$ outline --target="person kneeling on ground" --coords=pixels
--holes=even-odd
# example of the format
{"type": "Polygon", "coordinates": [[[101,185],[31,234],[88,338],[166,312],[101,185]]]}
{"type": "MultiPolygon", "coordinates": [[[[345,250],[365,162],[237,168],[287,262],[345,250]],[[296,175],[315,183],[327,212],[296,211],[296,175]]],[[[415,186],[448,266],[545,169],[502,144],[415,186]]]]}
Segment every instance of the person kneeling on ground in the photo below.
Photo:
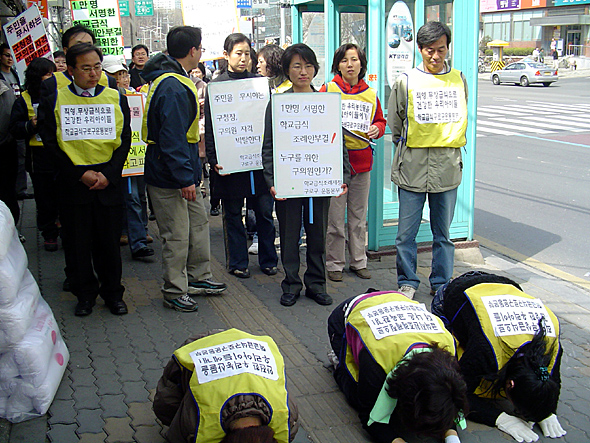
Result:
{"type": "Polygon", "coordinates": [[[287,393],[284,361],[274,340],[267,336],[257,336],[235,329],[188,339],[183,346],[175,351],[158,383],[153,408],[156,415],[169,428],[166,437],[169,442],[183,443],[187,441],[233,443],[241,442],[264,443],[286,443],[294,439],[299,427],[297,407],[287,393]]]}
{"type": "Polygon", "coordinates": [[[328,333],[334,354],[333,361],[335,367],[334,378],[349,402],[358,412],[362,425],[378,443],[405,443],[404,439],[400,436],[404,428],[408,431],[445,440],[445,443],[455,443],[460,441],[454,423],[463,424],[463,412],[467,408],[466,388],[455,355],[455,343],[453,337],[445,328],[441,320],[427,311],[424,306],[397,292],[372,292],[347,299],[333,311],[328,320],[328,333]]]}
{"type": "Polygon", "coordinates": [[[563,351],[559,341],[560,326],[557,317],[539,300],[524,293],[516,282],[505,277],[478,271],[472,271],[458,277],[438,290],[432,303],[432,312],[441,317],[464,351],[458,360],[467,385],[470,414],[468,419],[491,426],[496,426],[518,441],[534,442],[538,440],[538,436],[532,429],[536,421],[546,437],[557,438],[566,434],[555,415],[560,392],[560,364],[563,351]],[[507,399],[507,412],[503,412],[494,402],[485,399],[507,399]],[[505,317],[519,318],[518,322],[500,320],[505,317]]]}

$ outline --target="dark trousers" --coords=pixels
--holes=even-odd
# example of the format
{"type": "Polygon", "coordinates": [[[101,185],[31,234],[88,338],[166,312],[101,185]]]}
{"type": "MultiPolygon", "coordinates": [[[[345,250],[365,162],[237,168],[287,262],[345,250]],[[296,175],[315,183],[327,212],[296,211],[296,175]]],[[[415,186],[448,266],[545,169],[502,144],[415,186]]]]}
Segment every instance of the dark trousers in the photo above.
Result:
{"type": "Polygon", "coordinates": [[[15,140],[0,144],[0,154],[1,158],[0,163],[0,200],[4,202],[10,210],[16,226],[19,220],[20,210],[17,199],[15,186],[17,175],[18,160],[17,159],[17,144],[15,140]]]}
{"type": "MultiPolygon", "coordinates": [[[[244,205],[244,198],[238,199],[223,199],[222,211],[223,217],[224,238],[226,253],[226,263],[229,270],[248,268],[248,252],[246,231],[242,217],[242,209],[244,205]]],[[[249,198],[255,212],[257,223],[259,248],[258,255],[259,264],[262,269],[277,266],[278,258],[274,244],[276,235],[272,213],[274,200],[269,192],[249,198]]]]}
{"type": "Polygon", "coordinates": [[[121,233],[121,221],[123,213],[123,205],[107,206],[101,204],[95,196],[90,196],[88,204],[72,205],[60,204],[60,218],[66,241],[63,243],[68,277],[71,283],[72,292],[81,301],[94,301],[99,294],[108,303],[121,300],[123,296],[124,288],[121,283],[122,267],[119,242],[121,233]]]}
{"type": "Polygon", "coordinates": [[[37,213],[37,226],[42,235],[45,240],[52,240],[57,239],[59,232],[56,222],[59,213],[58,208],[56,178],[56,174],[52,172],[32,172],[30,175],[33,183],[37,213]]]}
{"type": "Polygon", "coordinates": [[[307,267],[304,276],[305,289],[313,294],[326,293],[325,255],[326,234],[330,197],[315,197],[313,198],[292,198],[282,201],[276,201],[276,213],[279,224],[281,259],[285,273],[285,277],[281,284],[283,293],[299,294],[303,287],[299,274],[300,262],[299,245],[302,217],[307,239],[306,259],[307,267]],[[310,223],[310,200],[312,204],[312,219],[310,223]]]}

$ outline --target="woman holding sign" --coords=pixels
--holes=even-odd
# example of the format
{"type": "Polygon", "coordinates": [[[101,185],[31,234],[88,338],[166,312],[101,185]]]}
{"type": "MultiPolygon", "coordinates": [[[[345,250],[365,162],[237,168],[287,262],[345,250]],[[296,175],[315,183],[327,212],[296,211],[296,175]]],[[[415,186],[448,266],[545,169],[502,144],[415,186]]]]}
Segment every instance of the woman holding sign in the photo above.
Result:
{"type": "MultiPolygon", "coordinates": [[[[269,105],[266,112],[264,139],[262,153],[265,179],[272,195],[276,200],[276,212],[279,223],[281,256],[285,277],[281,284],[283,293],[279,302],[285,306],[291,306],[295,304],[303,287],[299,272],[300,263],[299,244],[302,216],[307,238],[306,258],[307,266],[304,277],[305,295],[321,305],[332,305],[332,298],[326,293],[325,256],[326,231],[330,197],[300,197],[278,198],[275,187],[273,125],[281,122],[273,122],[273,107],[269,105]]],[[[274,94],[274,98],[292,93],[309,93],[316,92],[310,84],[320,68],[315,53],[306,44],[295,44],[286,49],[281,59],[282,70],[292,83],[292,87],[283,94],[274,94]]],[[[346,194],[350,177],[350,167],[346,145],[342,141],[343,161],[343,184],[338,183],[338,190],[342,189],[341,195],[346,194]]],[[[309,121],[300,120],[302,128],[309,125],[309,121]]],[[[317,152],[322,146],[316,145],[312,148],[317,152]]],[[[307,134],[303,133],[296,138],[305,138],[307,134]]],[[[292,107],[300,107],[295,103],[292,107]]],[[[318,134],[308,134],[312,137],[318,134]]]]}
{"type": "Polygon", "coordinates": [[[348,249],[350,260],[350,270],[362,279],[370,279],[371,275],[367,268],[367,259],[365,247],[366,237],[366,220],[370,183],[370,173],[373,163],[373,151],[370,140],[384,136],[386,124],[376,90],[370,88],[363,79],[367,70],[367,60],[364,51],[355,44],[349,43],[341,46],[334,54],[332,71],[335,75],[332,81],[322,87],[319,92],[337,92],[342,94],[342,126],[348,131],[345,135],[352,175],[348,192],[346,198],[332,199],[329,209],[326,249],[327,256],[326,263],[328,278],[333,281],[342,281],[342,274],[345,264],[345,224],[348,232],[348,249]]]}
{"type": "Polygon", "coordinates": [[[267,336],[257,336],[235,329],[206,334],[186,341],[183,346],[175,351],[158,383],[153,408],[156,415],[168,428],[166,440],[176,443],[195,442],[235,443],[239,442],[286,443],[294,439],[299,427],[297,407],[287,392],[284,360],[274,340],[267,336]]]}
{"type": "Polygon", "coordinates": [[[332,359],[335,366],[334,377],[349,402],[358,412],[362,425],[378,443],[402,443],[406,441],[401,437],[402,429],[440,439],[445,438],[445,443],[460,442],[454,424],[463,425],[463,412],[467,405],[466,388],[455,357],[455,343],[451,334],[446,330],[442,321],[427,311],[423,304],[408,300],[403,294],[395,292],[373,292],[350,298],[341,304],[333,311],[328,320],[328,334],[335,355],[332,359]]]}
{"type": "Polygon", "coordinates": [[[559,340],[559,322],[555,315],[540,301],[522,292],[519,285],[506,277],[476,271],[463,274],[437,290],[432,306],[432,311],[443,319],[463,350],[459,363],[467,384],[471,414],[469,418],[473,421],[497,427],[518,441],[537,442],[538,436],[532,429],[534,422],[538,423],[545,436],[555,438],[566,435],[555,414],[560,392],[560,366],[562,350],[559,340]],[[494,403],[487,399],[507,398],[514,410],[513,416],[499,410],[494,403]]]}

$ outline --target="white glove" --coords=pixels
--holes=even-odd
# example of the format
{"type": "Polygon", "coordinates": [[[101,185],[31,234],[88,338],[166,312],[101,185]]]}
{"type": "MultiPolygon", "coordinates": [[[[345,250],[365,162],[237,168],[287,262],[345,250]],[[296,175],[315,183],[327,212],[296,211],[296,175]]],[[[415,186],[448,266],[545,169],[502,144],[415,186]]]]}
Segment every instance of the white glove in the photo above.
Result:
{"type": "Polygon", "coordinates": [[[525,441],[528,442],[536,442],[539,437],[532,429],[533,424],[525,421],[517,417],[509,415],[503,412],[498,417],[496,421],[496,426],[502,431],[512,436],[516,441],[521,442],[525,441]]]}
{"type": "Polygon", "coordinates": [[[559,422],[557,416],[554,414],[552,414],[547,418],[538,423],[544,435],[544,436],[552,438],[557,438],[561,437],[567,433],[562,427],[559,422]]]}

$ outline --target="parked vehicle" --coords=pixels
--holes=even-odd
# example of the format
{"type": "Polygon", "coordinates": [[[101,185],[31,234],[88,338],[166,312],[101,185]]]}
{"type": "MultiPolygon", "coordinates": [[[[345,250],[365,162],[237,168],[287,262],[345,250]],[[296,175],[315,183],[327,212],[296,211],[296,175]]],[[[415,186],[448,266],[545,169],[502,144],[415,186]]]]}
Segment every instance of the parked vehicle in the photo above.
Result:
{"type": "Polygon", "coordinates": [[[495,71],[491,74],[491,80],[494,85],[498,85],[502,83],[512,83],[525,87],[535,83],[541,83],[547,88],[550,84],[558,80],[558,71],[542,63],[535,62],[531,60],[521,60],[521,61],[510,64],[501,70],[495,71]]]}

